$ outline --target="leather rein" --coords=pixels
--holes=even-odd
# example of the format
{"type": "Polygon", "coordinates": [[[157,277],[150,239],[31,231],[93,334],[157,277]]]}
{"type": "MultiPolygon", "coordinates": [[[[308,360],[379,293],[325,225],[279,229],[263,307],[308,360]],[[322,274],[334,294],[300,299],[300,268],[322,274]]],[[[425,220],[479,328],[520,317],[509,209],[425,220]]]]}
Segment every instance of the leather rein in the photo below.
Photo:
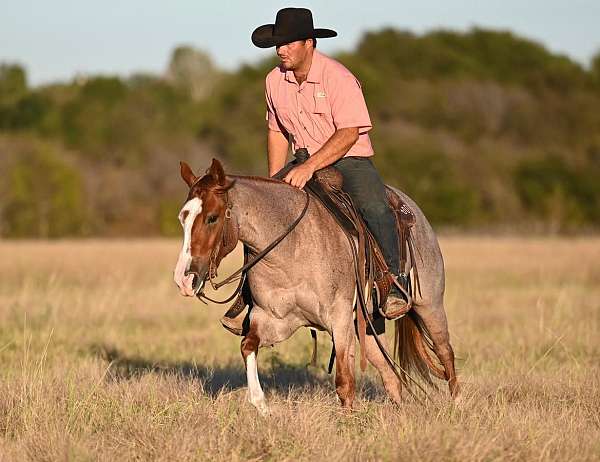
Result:
{"type": "Polygon", "coordinates": [[[238,285],[232,295],[224,300],[216,300],[209,297],[204,294],[205,283],[195,296],[204,303],[207,301],[218,304],[225,304],[231,301],[240,293],[248,271],[280,243],[299,223],[306,213],[310,202],[310,195],[304,191],[306,197],[306,201],[300,214],[288,228],[272,242],[249,261],[244,254],[244,265],[225,279],[217,283],[213,281],[217,274],[217,269],[222,259],[234,249],[238,242],[239,226],[234,218],[231,214],[232,205],[229,201],[228,193],[225,191],[225,201],[226,207],[224,217],[224,221],[218,246],[213,249],[209,258],[209,268],[203,280],[203,284],[208,279],[213,289],[217,290],[224,285],[228,284],[237,279],[239,280],[238,285]]]}

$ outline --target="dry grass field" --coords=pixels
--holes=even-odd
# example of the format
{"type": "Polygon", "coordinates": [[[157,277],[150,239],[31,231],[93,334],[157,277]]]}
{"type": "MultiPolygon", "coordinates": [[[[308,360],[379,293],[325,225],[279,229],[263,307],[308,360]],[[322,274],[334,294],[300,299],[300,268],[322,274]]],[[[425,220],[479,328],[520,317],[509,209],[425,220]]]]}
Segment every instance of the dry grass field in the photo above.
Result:
{"type": "Polygon", "coordinates": [[[354,413],[343,413],[338,406],[332,380],[325,371],[331,341],[319,334],[319,368],[306,367],[311,351],[309,331],[301,330],[292,339],[271,349],[260,350],[259,371],[273,415],[263,419],[245,399],[245,377],[237,338],[223,330],[217,322],[224,309],[179,296],[171,276],[180,243],[166,240],[120,241],[0,242],[0,461],[88,460],[328,460],[600,460],[600,239],[445,237],[441,241],[447,267],[446,307],[463,387],[460,401],[450,402],[445,386],[431,392],[431,401],[422,406],[408,397],[400,408],[387,401],[373,369],[362,375],[357,367],[360,390],[354,413]]]}

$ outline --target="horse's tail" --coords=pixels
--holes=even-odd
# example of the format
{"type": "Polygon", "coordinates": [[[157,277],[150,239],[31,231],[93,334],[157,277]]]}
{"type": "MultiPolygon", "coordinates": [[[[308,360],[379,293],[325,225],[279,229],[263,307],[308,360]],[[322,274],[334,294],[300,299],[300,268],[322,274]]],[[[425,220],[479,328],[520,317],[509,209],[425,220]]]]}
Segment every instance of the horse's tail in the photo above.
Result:
{"type": "Polygon", "coordinates": [[[428,384],[433,385],[431,375],[441,379],[445,379],[445,374],[443,368],[436,364],[437,361],[432,358],[430,352],[433,352],[433,343],[428,330],[421,318],[414,310],[410,310],[407,315],[395,321],[394,357],[397,363],[401,366],[400,371],[404,383],[409,383],[407,380],[407,375],[414,371],[428,384]]]}

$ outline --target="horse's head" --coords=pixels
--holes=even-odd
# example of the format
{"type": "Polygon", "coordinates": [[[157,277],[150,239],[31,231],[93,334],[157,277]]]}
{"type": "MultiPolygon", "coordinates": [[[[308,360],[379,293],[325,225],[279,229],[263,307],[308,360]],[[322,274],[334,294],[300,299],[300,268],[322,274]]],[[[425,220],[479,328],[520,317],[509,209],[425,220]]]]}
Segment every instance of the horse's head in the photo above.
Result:
{"type": "Polygon", "coordinates": [[[233,243],[223,242],[227,234],[226,226],[230,226],[229,222],[230,214],[227,192],[234,182],[227,179],[223,168],[218,160],[214,159],[212,164],[203,177],[196,177],[187,163],[181,161],[181,176],[190,189],[186,201],[179,214],[179,219],[184,231],[183,244],[174,272],[174,279],[183,296],[195,296],[202,290],[206,277],[213,277],[221,258],[232,249],[223,249],[233,243]]]}

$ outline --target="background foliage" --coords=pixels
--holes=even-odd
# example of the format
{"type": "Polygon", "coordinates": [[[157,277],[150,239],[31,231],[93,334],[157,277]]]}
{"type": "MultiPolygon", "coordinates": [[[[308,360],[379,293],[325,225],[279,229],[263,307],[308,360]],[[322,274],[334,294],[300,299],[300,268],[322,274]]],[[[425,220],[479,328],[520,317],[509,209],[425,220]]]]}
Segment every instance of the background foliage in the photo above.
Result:
{"type": "MultiPolygon", "coordinates": [[[[472,229],[516,227],[557,232],[599,228],[600,221],[600,53],[587,69],[566,57],[551,53],[540,45],[507,32],[477,29],[462,33],[441,30],[418,36],[402,30],[387,29],[366,34],[355,50],[336,56],[361,79],[374,125],[371,135],[376,151],[375,161],[386,180],[412,195],[434,224],[472,229]]],[[[266,173],[264,105],[264,76],[277,62],[271,59],[228,72],[216,68],[207,54],[189,47],[176,48],[164,75],[102,76],[78,76],[70,82],[30,88],[23,67],[13,63],[0,64],[0,234],[4,236],[129,235],[177,234],[176,214],[186,190],[178,175],[178,160],[184,159],[202,172],[213,156],[222,159],[231,173],[266,173]]]]}

